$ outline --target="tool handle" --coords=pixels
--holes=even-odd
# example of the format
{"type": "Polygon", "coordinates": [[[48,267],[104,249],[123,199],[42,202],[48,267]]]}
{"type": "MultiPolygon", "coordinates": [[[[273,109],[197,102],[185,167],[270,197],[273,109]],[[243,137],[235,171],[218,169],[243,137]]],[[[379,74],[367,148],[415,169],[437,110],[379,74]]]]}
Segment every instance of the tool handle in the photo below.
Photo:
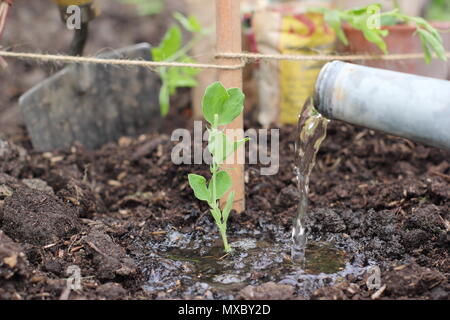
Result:
{"type": "Polygon", "coordinates": [[[67,13],[67,8],[72,5],[79,6],[81,10],[81,17],[82,23],[87,23],[94,19],[98,16],[98,9],[94,0],[53,0],[59,7],[63,21],[67,21],[68,17],[69,17],[67,13]]]}

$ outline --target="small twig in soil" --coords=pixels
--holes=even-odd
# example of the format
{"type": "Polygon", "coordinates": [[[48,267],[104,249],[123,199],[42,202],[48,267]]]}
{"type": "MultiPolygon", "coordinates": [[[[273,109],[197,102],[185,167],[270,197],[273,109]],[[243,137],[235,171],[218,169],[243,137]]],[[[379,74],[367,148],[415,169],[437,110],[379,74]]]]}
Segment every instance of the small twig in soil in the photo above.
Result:
{"type": "Polygon", "coordinates": [[[376,300],[379,299],[386,289],[388,287],[385,285],[383,285],[378,291],[374,293],[371,297],[372,300],[376,300]]]}
{"type": "Polygon", "coordinates": [[[398,266],[394,268],[395,271],[399,271],[403,270],[408,266],[406,265],[400,265],[402,266],[398,266]]]}
{"type": "Polygon", "coordinates": [[[104,256],[108,256],[108,255],[101,251],[96,245],[89,241],[87,241],[87,244],[98,253],[104,256]]]}
{"type": "Polygon", "coordinates": [[[57,243],[52,243],[54,244],[50,244],[43,247],[43,249],[49,249],[57,245],[57,243]]]}
{"type": "Polygon", "coordinates": [[[76,247],[75,247],[69,250],[70,253],[74,253],[77,252],[83,248],[85,247],[83,246],[78,246],[76,247]]]}
{"type": "Polygon", "coordinates": [[[151,235],[162,235],[167,234],[167,231],[157,231],[153,232],[150,232],[151,235]]]}
{"type": "Polygon", "coordinates": [[[433,171],[431,173],[440,177],[448,181],[449,183],[450,181],[450,175],[448,175],[441,173],[433,171]]]}
{"type": "Polygon", "coordinates": [[[448,232],[449,230],[450,232],[450,221],[449,221],[445,219],[440,215],[439,216],[441,220],[445,226],[448,232]]]}
{"type": "Polygon", "coordinates": [[[226,258],[228,256],[229,256],[230,253],[229,252],[227,253],[218,259],[218,260],[222,260],[226,258]]]}
{"type": "Polygon", "coordinates": [[[67,251],[71,253],[72,252],[74,251],[71,250],[73,245],[74,245],[78,238],[77,236],[74,236],[73,239],[68,247],[67,251]]]}

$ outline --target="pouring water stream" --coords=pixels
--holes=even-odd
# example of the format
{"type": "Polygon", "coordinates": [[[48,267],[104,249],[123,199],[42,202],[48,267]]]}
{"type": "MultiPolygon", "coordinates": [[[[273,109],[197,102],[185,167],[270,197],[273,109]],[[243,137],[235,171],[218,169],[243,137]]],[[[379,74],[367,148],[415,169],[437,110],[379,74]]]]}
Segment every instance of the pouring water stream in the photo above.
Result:
{"type": "Polygon", "coordinates": [[[309,178],[316,161],[316,156],[322,143],[326,137],[329,120],[325,118],[316,111],[313,104],[311,97],[306,103],[299,117],[298,130],[298,134],[296,144],[296,171],[299,194],[299,203],[296,217],[294,220],[292,234],[292,247],[291,256],[293,261],[304,266],[306,262],[305,252],[307,243],[307,234],[306,217],[308,206],[309,178]]]}

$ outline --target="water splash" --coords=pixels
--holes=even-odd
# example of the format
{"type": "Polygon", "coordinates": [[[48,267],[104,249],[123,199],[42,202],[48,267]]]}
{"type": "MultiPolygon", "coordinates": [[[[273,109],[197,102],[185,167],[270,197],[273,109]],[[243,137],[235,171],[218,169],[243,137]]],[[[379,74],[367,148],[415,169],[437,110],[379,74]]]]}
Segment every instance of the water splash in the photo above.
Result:
{"type": "Polygon", "coordinates": [[[308,206],[309,180],[310,174],[316,163],[316,156],[322,143],[326,137],[329,120],[325,118],[316,111],[313,104],[311,97],[306,103],[299,117],[298,132],[298,138],[296,142],[296,170],[299,194],[299,204],[296,218],[294,219],[292,235],[292,242],[293,242],[291,255],[294,262],[306,265],[305,253],[307,242],[307,236],[306,217],[308,206]]]}

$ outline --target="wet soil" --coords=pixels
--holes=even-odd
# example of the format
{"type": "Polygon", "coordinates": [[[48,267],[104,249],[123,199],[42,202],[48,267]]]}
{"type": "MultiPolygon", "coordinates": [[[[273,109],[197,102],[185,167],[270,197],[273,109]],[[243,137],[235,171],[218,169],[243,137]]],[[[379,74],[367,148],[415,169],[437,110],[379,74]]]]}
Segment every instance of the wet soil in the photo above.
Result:
{"type": "MultiPolygon", "coordinates": [[[[290,235],[293,219],[297,211],[298,195],[294,173],[296,129],[292,127],[281,127],[280,170],[276,176],[261,176],[258,164],[246,166],[247,209],[242,215],[232,214],[228,231],[235,253],[223,256],[219,236],[205,205],[195,199],[187,183],[187,173],[209,174],[206,166],[173,165],[170,157],[174,143],[170,141],[171,128],[192,127],[188,115],[189,93],[181,94],[164,126],[165,131],[134,138],[125,137],[94,152],[77,145],[68,153],[37,153],[32,151],[29,139],[17,116],[17,97],[52,71],[26,63],[10,62],[11,73],[1,73],[0,139],[0,299],[337,299],[449,299],[450,287],[450,153],[335,122],[330,125],[328,136],[318,156],[318,164],[311,177],[309,225],[310,243],[306,267],[290,262],[290,235]],[[81,269],[81,290],[68,290],[69,266],[81,269]],[[373,265],[381,269],[380,286],[374,289],[369,285],[373,265]]],[[[158,42],[167,14],[155,19],[135,19],[135,14],[112,2],[93,31],[88,53],[92,53],[106,47],[117,47],[141,41],[158,42]]],[[[57,52],[63,52],[71,36],[61,34],[59,39],[38,32],[45,29],[36,27],[21,35],[19,49],[49,51],[55,44],[57,52]]],[[[38,15],[40,8],[49,7],[49,2],[37,0],[28,9],[24,7],[14,13],[16,28],[31,15],[38,15]]],[[[57,35],[58,13],[49,9],[45,14],[55,16],[55,27],[47,32],[57,35]]],[[[42,16],[42,24],[48,24],[48,17],[42,16]]]]}
{"type": "Polygon", "coordinates": [[[297,205],[294,172],[294,153],[295,127],[281,127],[280,172],[274,176],[261,176],[258,165],[247,166],[247,211],[240,215],[233,214],[230,220],[229,235],[235,249],[233,254],[224,257],[219,236],[205,205],[194,198],[187,182],[188,172],[207,174],[207,166],[174,165],[169,158],[174,144],[166,134],[150,134],[134,139],[124,137],[116,144],[112,143],[94,152],[75,145],[69,153],[37,153],[3,141],[1,150],[0,201],[0,258],[0,297],[8,299],[56,299],[67,297],[66,268],[75,265],[81,268],[83,290],[69,292],[68,298],[149,299],[189,298],[208,299],[263,298],[272,299],[449,299],[450,198],[448,153],[339,123],[331,123],[328,136],[318,157],[318,164],[311,177],[311,210],[308,216],[310,239],[307,266],[299,266],[290,261],[290,232],[297,205]],[[368,288],[369,269],[373,265],[381,268],[381,290],[368,288]]]}

